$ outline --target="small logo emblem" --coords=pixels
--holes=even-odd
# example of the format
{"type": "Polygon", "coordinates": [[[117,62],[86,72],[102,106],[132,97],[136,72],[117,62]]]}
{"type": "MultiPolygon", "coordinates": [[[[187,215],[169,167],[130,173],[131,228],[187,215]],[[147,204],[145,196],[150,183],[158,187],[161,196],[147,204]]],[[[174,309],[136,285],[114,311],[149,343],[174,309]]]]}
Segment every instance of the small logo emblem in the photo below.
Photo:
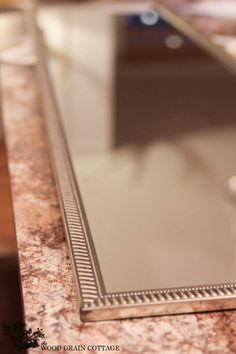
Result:
{"type": "Polygon", "coordinates": [[[42,329],[37,328],[35,332],[30,328],[27,329],[25,324],[20,322],[18,322],[11,324],[3,323],[2,326],[2,334],[9,337],[10,340],[15,346],[19,352],[29,348],[34,348],[39,347],[40,343],[39,343],[41,338],[44,338],[44,334],[42,330],[42,329]]]}

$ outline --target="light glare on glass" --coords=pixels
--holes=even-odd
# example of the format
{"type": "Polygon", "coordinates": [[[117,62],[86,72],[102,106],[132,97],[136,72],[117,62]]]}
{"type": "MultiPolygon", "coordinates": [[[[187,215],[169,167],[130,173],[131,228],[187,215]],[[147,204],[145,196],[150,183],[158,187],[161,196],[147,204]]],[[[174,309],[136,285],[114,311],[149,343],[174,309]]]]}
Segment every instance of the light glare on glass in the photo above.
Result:
{"type": "Polygon", "coordinates": [[[146,12],[140,15],[140,19],[143,24],[146,25],[150,26],[154,25],[158,22],[159,18],[159,16],[157,12],[155,11],[148,11],[150,12],[146,12]]]}
{"type": "Polygon", "coordinates": [[[172,34],[174,35],[170,35],[166,37],[165,42],[166,46],[172,49],[176,49],[180,48],[183,44],[183,39],[180,35],[172,34]]]}
{"type": "Polygon", "coordinates": [[[232,176],[232,178],[231,176],[228,182],[229,187],[232,192],[236,192],[236,176],[232,176]]]}

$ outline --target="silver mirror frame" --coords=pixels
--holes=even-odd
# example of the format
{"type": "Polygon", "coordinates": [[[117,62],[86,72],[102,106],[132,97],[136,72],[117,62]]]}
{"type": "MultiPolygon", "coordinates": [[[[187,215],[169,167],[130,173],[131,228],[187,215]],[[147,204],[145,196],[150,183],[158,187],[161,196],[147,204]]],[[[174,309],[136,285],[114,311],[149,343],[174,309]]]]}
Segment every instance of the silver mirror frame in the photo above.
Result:
{"type": "MultiPolygon", "coordinates": [[[[187,313],[231,309],[236,308],[236,283],[187,287],[147,290],[140,290],[131,292],[113,293],[107,293],[104,284],[91,233],[90,233],[81,197],[77,186],[67,145],[61,122],[60,116],[47,69],[46,54],[42,36],[36,25],[36,21],[30,9],[27,16],[30,29],[33,38],[38,60],[37,67],[38,79],[44,113],[52,164],[54,172],[69,249],[80,299],[80,313],[82,321],[96,321],[135,317],[187,313]]],[[[200,34],[176,15],[165,8],[158,6],[157,11],[176,27],[192,38],[222,62],[232,71],[236,74],[236,63],[233,59],[210,42],[207,38],[200,34]]]]}

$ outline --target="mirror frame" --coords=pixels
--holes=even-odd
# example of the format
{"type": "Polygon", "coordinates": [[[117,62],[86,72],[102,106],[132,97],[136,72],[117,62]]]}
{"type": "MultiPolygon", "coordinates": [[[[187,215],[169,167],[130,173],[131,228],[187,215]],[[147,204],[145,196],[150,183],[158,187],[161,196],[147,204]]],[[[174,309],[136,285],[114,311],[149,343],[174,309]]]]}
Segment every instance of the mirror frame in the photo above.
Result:
{"type": "MultiPolygon", "coordinates": [[[[57,103],[54,94],[47,66],[47,55],[42,34],[37,27],[36,10],[28,9],[27,18],[38,60],[37,65],[38,81],[44,113],[52,164],[68,243],[72,263],[76,280],[78,293],[80,298],[80,313],[82,321],[98,321],[112,319],[137,317],[210,311],[236,308],[236,283],[232,283],[187,287],[178,287],[163,289],[143,290],[128,292],[107,293],[104,284],[92,237],[89,231],[86,215],[76,181],[61,121],[57,103]]],[[[215,45],[205,36],[201,34],[178,16],[164,6],[150,6],[150,10],[155,9],[168,21],[177,28],[195,41],[217,59],[222,62],[236,75],[236,61],[215,45]]]]}

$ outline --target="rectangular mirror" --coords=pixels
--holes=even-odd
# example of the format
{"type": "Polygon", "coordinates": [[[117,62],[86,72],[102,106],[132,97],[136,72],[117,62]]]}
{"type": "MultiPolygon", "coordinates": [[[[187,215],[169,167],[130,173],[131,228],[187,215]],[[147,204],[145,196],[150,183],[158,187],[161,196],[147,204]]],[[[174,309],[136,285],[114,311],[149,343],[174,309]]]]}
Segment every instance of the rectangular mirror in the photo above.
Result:
{"type": "Polygon", "coordinates": [[[80,293],[82,319],[89,321],[96,320],[232,308],[236,306],[236,289],[234,284],[236,276],[236,115],[235,96],[236,90],[235,63],[205,38],[197,33],[173,14],[161,8],[149,9],[145,3],[133,6],[101,6],[91,4],[41,8],[39,20],[47,45],[46,52],[38,35],[37,44],[40,61],[39,70],[53,161],[69,244],[80,293]]]}

